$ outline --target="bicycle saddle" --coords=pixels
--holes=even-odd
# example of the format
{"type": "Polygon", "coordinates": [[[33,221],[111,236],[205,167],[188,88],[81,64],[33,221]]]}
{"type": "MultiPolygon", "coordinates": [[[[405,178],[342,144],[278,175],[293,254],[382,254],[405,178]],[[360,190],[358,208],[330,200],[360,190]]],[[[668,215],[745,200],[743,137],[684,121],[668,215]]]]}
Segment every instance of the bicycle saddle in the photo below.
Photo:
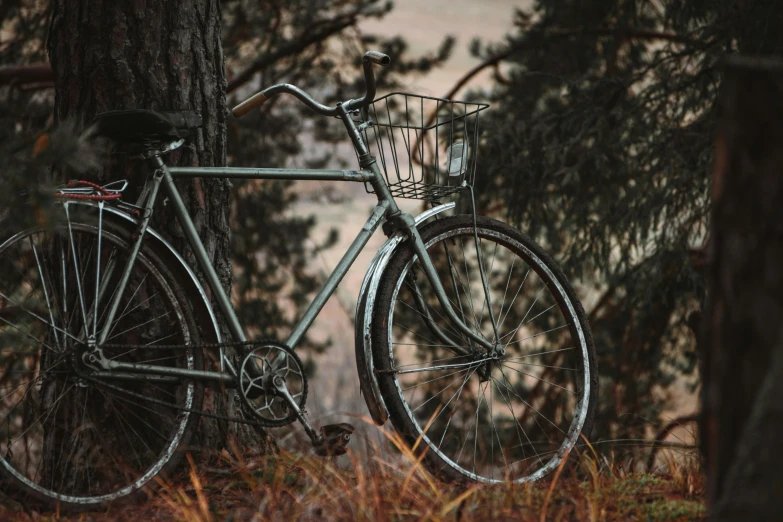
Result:
{"type": "Polygon", "coordinates": [[[138,109],[130,110],[117,110],[105,112],[96,116],[93,120],[99,134],[118,142],[134,144],[147,144],[153,142],[168,142],[190,137],[194,134],[196,129],[202,126],[202,119],[200,113],[192,110],[176,111],[158,111],[138,109]]]}

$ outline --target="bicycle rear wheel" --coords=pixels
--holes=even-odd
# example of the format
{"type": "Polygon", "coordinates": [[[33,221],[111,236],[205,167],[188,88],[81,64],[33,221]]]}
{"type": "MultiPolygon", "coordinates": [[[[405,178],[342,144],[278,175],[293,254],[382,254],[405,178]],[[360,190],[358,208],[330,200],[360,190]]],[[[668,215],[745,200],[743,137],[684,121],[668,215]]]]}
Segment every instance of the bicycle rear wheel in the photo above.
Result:
{"type": "MultiPolygon", "coordinates": [[[[99,226],[94,214],[76,216],[72,209],[69,221],[57,227],[32,229],[17,233],[0,244],[0,349],[0,477],[28,500],[79,510],[94,509],[115,501],[130,498],[155,485],[154,476],[170,473],[183,455],[176,450],[190,439],[194,415],[181,409],[198,409],[201,404],[201,386],[179,378],[99,372],[84,362],[81,356],[88,349],[86,339],[100,331],[131,248],[129,230],[112,226],[106,215],[99,226]]],[[[198,344],[199,336],[191,309],[172,276],[151,249],[142,246],[106,343],[131,346],[102,349],[107,359],[200,370],[203,366],[201,353],[193,348],[170,349],[157,346],[198,344]]]]}
{"type": "Polygon", "coordinates": [[[378,291],[372,343],[379,384],[392,423],[435,474],[448,479],[487,482],[524,482],[539,479],[554,469],[565,459],[581,435],[590,435],[598,389],[593,342],[584,311],[568,281],[552,259],[527,236],[497,220],[479,216],[477,231],[490,299],[487,303],[479,265],[472,216],[464,215],[438,220],[422,228],[421,235],[453,308],[467,326],[487,340],[500,343],[506,353],[493,358],[449,322],[411,246],[407,243],[391,258],[378,291]],[[448,339],[461,348],[462,352],[449,348],[448,339]]]}

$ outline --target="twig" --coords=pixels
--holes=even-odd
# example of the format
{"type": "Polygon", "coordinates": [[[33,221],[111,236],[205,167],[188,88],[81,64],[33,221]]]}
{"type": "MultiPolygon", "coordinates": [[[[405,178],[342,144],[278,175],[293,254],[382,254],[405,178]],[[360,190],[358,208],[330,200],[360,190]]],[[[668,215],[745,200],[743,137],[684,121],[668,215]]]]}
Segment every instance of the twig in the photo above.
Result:
{"type": "Polygon", "coordinates": [[[18,66],[10,66],[0,67],[0,85],[9,85],[16,86],[24,90],[34,90],[30,87],[35,86],[41,89],[50,87],[54,85],[54,75],[52,70],[48,64],[44,63],[18,66]]]}
{"type": "Polygon", "coordinates": [[[299,53],[312,45],[319,43],[355,24],[362,12],[355,12],[331,21],[331,23],[325,23],[317,30],[306,31],[301,38],[286,43],[273,52],[260,56],[249,66],[233,78],[228,84],[226,93],[230,93],[251,80],[256,73],[282,59],[299,53]]]}
{"type": "Polygon", "coordinates": [[[569,454],[567,453],[563,458],[563,459],[558,467],[554,477],[545,497],[539,519],[540,522],[545,522],[549,503],[553,492],[563,468],[568,460],[569,454]]]}
{"type": "Polygon", "coordinates": [[[698,414],[693,414],[683,416],[676,418],[666,425],[658,434],[653,442],[650,453],[648,457],[646,468],[647,472],[650,473],[653,467],[657,453],[661,446],[664,439],[668,436],[670,432],[676,428],[697,420],[698,414]]]}

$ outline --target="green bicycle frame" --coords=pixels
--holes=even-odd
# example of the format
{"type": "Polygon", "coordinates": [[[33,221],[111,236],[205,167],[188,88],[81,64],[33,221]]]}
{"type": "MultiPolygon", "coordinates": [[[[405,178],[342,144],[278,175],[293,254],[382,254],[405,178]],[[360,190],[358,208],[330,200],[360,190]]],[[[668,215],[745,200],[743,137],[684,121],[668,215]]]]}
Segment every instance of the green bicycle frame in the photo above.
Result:
{"type": "MultiPolygon", "coordinates": [[[[223,289],[205,248],[175,184],[174,179],[195,177],[214,178],[346,181],[370,183],[379,202],[362,228],[289,335],[286,344],[292,348],[296,347],[371,237],[383,220],[396,220],[403,232],[408,236],[439,301],[451,323],[474,343],[492,353],[498,348],[466,326],[452,307],[412,217],[400,211],[378,166],[344,107],[338,105],[337,110],[359,155],[361,170],[337,170],[207,167],[167,167],[159,153],[152,156],[157,168],[143,204],[146,211],[139,223],[139,233],[121,277],[115,296],[109,306],[104,326],[97,339],[98,346],[104,343],[119,306],[120,297],[124,291],[146,230],[160,187],[164,190],[216,301],[234,341],[243,342],[247,340],[245,334],[228,296],[223,289]]],[[[234,377],[222,372],[209,372],[121,362],[108,359],[101,354],[101,363],[105,369],[215,380],[231,383],[234,377]]],[[[427,322],[436,334],[458,355],[470,355],[469,351],[447,337],[430,317],[427,322]]],[[[236,372],[227,360],[231,373],[236,372]]]]}

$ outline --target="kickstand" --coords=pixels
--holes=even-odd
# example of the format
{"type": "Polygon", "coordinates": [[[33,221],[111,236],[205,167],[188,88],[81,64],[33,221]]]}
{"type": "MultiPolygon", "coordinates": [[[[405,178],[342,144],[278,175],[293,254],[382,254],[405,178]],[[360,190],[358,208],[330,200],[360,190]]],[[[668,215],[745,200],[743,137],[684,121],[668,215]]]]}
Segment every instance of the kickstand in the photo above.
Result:
{"type": "Polygon", "coordinates": [[[272,384],[276,392],[286,401],[288,405],[295,413],[299,421],[303,426],[313,445],[316,455],[325,457],[332,456],[337,456],[345,454],[347,445],[350,441],[350,437],[354,430],[352,425],[345,423],[327,425],[320,427],[320,433],[311,425],[306,416],[304,411],[300,409],[293,397],[290,394],[286,386],[285,381],[281,376],[277,375],[272,379],[272,384]]]}

